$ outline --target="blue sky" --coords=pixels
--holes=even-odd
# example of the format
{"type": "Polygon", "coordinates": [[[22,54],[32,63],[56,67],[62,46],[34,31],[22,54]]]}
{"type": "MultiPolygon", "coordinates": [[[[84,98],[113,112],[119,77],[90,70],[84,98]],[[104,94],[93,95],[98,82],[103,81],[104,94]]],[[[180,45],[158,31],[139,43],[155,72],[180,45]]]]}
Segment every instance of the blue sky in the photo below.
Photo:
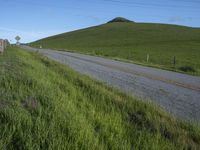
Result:
{"type": "Polygon", "coordinates": [[[14,38],[17,34],[22,38],[21,42],[29,42],[45,37],[56,34],[70,31],[79,29],[104,23],[114,18],[119,16],[124,17],[137,22],[146,22],[161,23],[176,24],[194,27],[200,27],[200,0],[156,0],[152,1],[146,0],[0,0],[0,19],[1,17],[0,25],[0,38],[8,38],[11,42],[15,42],[14,38]]]}

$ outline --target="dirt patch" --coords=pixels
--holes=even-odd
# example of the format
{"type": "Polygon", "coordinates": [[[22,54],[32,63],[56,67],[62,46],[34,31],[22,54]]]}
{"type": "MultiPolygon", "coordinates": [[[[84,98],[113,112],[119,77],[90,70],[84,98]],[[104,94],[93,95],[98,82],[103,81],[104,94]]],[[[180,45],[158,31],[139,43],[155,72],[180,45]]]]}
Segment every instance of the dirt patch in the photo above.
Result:
{"type": "Polygon", "coordinates": [[[176,136],[175,137],[175,133],[173,133],[164,126],[161,126],[160,128],[160,132],[162,136],[166,139],[173,141],[174,140],[176,136]]]}
{"type": "Polygon", "coordinates": [[[0,109],[3,109],[11,105],[8,101],[7,99],[7,101],[3,100],[0,100],[0,109]]]}
{"type": "Polygon", "coordinates": [[[136,125],[140,128],[144,128],[149,131],[153,133],[157,132],[157,130],[154,124],[149,120],[144,112],[138,111],[139,112],[129,113],[129,120],[131,123],[136,125]]]}
{"type": "Polygon", "coordinates": [[[22,106],[29,111],[35,111],[39,106],[39,102],[33,97],[27,97],[26,99],[22,101],[22,106]]]}

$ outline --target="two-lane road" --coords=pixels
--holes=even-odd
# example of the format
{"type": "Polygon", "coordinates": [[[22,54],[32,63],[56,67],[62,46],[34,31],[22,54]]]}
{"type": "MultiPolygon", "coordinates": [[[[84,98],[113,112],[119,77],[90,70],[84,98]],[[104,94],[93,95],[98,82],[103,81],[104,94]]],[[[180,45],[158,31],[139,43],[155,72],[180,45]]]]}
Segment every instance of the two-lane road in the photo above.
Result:
{"type": "Polygon", "coordinates": [[[133,64],[121,62],[103,58],[68,52],[57,51],[46,49],[39,49],[33,48],[26,46],[20,46],[23,48],[30,51],[38,51],[42,54],[52,59],[61,63],[69,65],[70,67],[79,72],[88,75],[93,78],[102,81],[123,91],[129,94],[140,97],[146,100],[151,100],[155,102],[169,112],[180,118],[200,123],[200,77],[196,77],[188,75],[167,71],[133,64]]]}

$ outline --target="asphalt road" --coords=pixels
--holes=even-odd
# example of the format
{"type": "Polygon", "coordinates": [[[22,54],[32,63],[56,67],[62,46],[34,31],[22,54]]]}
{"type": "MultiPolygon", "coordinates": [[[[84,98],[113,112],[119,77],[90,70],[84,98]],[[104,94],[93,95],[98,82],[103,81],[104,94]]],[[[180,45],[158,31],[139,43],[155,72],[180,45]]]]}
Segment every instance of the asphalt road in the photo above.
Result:
{"type": "Polygon", "coordinates": [[[163,70],[122,62],[112,60],[103,58],[68,52],[57,51],[46,49],[39,49],[33,48],[26,46],[20,46],[23,48],[30,51],[38,51],[49,58],[64,64],[68,65],[75,70],[83,74],[88,75],[93,78],[104,82],[109,85],[117,88],[129,94],[139,97],[140,99],[153,101],[154,102],[178,118],[194,122],[200,124],[200,77],[197,77],[163,70]]]}

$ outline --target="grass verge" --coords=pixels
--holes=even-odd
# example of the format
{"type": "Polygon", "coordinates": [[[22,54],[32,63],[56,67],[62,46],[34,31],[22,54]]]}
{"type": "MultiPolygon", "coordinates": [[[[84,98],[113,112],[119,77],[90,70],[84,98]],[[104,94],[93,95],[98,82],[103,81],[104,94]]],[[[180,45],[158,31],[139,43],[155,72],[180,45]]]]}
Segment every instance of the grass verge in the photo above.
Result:
{"type": "Polygon", "coordinates": [[[9,47],[6,51],[3,56],[0,56],[0,134],[0,149],[34,149],[121,149],[146,149],[150,150],[159,149],[163,150],[167,149],[171,150],[176,149],[200,149],[200,129],[193,125],[178,121],[171,116],[152,105],[139,101],[135,98],[125,95],[114,89],[108,87],[85,76],[79,74],[67,67],[50,60],[36,53],[30,53],[15,47],[9,47]]]}

